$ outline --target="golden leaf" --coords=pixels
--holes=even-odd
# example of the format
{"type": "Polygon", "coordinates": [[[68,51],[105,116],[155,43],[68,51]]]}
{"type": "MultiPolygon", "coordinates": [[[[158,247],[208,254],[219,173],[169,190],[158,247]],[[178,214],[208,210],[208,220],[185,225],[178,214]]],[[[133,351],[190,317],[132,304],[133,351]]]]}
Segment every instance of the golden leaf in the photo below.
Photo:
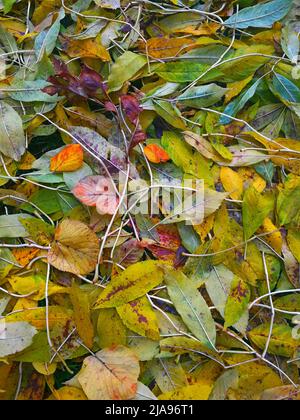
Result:
{"type": "Polygon", "coordinates": [[[56,230],[55,237],[48,254],[48,262],[57,269],[75,274],[85,275],[91,272],[95,269],[97,263],[99,248],[99,241],[96,235],[88,226],[81,222],[73,220],[67,219],[60,224],[56,230]]]}

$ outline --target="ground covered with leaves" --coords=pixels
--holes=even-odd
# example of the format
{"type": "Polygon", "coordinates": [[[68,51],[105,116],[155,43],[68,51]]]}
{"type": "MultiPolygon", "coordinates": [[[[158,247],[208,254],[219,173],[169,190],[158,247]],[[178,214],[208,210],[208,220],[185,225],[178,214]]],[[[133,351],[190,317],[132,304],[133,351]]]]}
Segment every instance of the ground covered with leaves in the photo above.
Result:
{"type": "Polygon", "coordinates": [[[147,0],[0,0],[0,395],[0,399],[39,400],[131,400],[208,400],[299,399],[300,335],[300,127],[299,0],[256,1],[252,0],[168,0],[164,2],[147,0]]]}

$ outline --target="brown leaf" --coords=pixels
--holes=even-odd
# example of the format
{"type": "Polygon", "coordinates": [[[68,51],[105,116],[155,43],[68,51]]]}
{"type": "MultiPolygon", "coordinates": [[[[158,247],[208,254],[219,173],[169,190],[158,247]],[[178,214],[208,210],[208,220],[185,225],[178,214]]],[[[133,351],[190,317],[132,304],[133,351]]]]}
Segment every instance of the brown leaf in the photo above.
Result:
{"type": "Polygon", "coordinates": [[[56,230],[54,240],[48,253],[48,262],[57,269],[75,274],[85,275],[93,271],[96,267],[99,249],[99,241],[95,233],[87,226],[81,222],[69,219],[66,219],[60,224],[56,230]]]}

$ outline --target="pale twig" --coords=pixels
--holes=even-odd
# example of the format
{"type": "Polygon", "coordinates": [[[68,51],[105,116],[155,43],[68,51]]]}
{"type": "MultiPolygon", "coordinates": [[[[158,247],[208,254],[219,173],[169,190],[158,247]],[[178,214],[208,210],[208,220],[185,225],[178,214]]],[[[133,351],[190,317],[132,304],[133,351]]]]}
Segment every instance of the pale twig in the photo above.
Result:
{"type": "Polygon", "coordinates": [[[275,317],[275,312],[271,293],[271,289],[267,264],[266,261],[265,254],[263,251],[262,255],[266,281],[269,295],[271,310],[272,315],[271,318],[270,327],[268,337],[266,343],[265,348],[262,354],[262,356],[264,359],[268,351],[272,336],[273,329],[275,317]]]}

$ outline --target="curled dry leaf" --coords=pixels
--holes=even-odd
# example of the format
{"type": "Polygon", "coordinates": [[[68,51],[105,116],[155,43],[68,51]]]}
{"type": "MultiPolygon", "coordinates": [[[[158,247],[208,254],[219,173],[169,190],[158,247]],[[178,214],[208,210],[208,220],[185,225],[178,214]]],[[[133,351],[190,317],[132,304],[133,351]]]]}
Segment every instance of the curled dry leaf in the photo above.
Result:
{"type": "Polygon", "coordinates": [[[51,244],[51,248],[48,253],[48,262],[53,266],[59,270],[77,274],[85,275],[93,271],[96,267],[99,249],[99,241],[95,233],[87,226],[83,223],[75,220],[66,219],[60,223],[55,232],[54,240],[51,244]]]}

